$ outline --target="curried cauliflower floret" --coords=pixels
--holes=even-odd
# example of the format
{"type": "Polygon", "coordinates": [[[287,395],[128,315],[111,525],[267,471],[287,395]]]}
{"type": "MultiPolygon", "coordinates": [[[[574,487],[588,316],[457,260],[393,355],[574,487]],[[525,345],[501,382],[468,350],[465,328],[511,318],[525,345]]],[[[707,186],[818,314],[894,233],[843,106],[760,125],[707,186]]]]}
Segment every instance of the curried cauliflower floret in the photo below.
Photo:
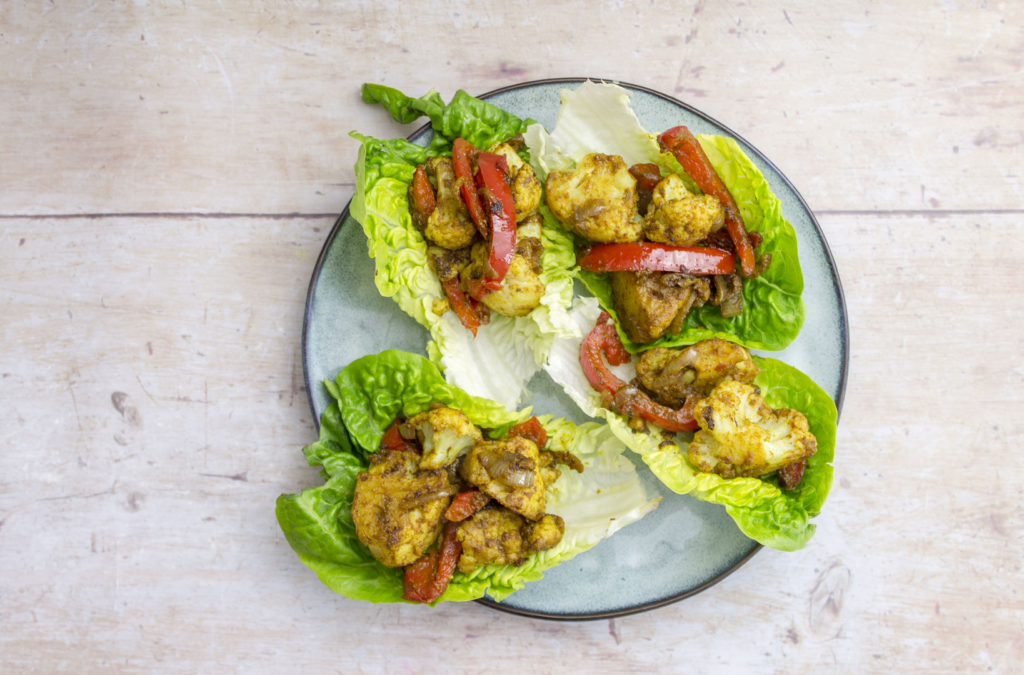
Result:
{"type": "Polygon", "coordinates": [[[565,526],[564,521],[559,515],[545,514],[541,519],[533,523],[527,523],[525,529],[526,549],[531,552],[547,550],[557,545],[563,537],[565,526]]]}
{"type": "Polygon", "coordinates": [[[523,220],[518,222],[517,227],[517,241],[523,239],[530,238],[534,238],[538,240],[542,240],[542,228],[543,220],[539,213],[534,213],[523,220]]]}
{"type": "Polygon", "coordinates": [[[554,215],[563,225],[589,240],[598,243],[619,243],[640,241],[643,233],[643,222],[638,214],[636,182],[621,157],[601,154],[589,154],[584,157],[574,171],[553,171],[548,174],[546,185],[546,203],[554,215]]]}
{"type": "Polygon", "coordinates": [[[465,574],[471,572],[477,567],[488,564],[504,564],[521,565],[524,559],[524,542],[522,532],[525,521],[521,516],[504,508],[484,508],[459,525],[456,535],[457,540],[462,544],[462,553],[458,562],[458,569],[465,574]]]}
{"type": "Polygon", "coordinates": [[[446,249],[455,250],[470,246],[477,232],[456,186],[456,179],[450,157],[436,157],[429,160],[425,166],[427,174],[436,188],[436,207],[427,220],[424,236],[431,242],[446,249]]]}
{"type": "Polygon", "coordinates": [[[462,478],[510,509],[531,520],[538,520],[544,511],[546,506],[545,485],[539,470],[540,461],[538,447],[530,440],[520,437],[514,437],[501,440],[477,442],[463,461],[459,471],[462,478]]]}
{"type": "Polygon", "coordinates": [[[423,448],[423,454],[418,467],[425,470],[439,469],[453,462],[468,451],[476,442],[482,439],[481,433],[461,411],[446,407],[441,407],[414,415],[406,423],[416,431],[416,435],[423,448]]]}
{"type": "Polygon", "coordinates": [[[462,553],[458,562],[458,569],[465,574],[471,572],[477,567],[488,564],[502,564],[521,565],[525,560],[525,554],[546,550],[555,546],[561,541],[564,531],[564,520],[557,515],[545,514],[536,522],[528,522],[521,516],[503,507],[489,507],[479,511],[460,525],[455,536],[462,545],[462,553]]]}
{"type": "Polygon", "coordinates": [[[789,409],[772,410],[752,385],[734,381],[725,381],[716,386],[708,397],[699,401],[694,407],[693,414],[701,428],[696,434],[688,449],[688,459],[701,471],[714,473],[726,478],[741,476],[762,476],[812,456],[817,450],[816,438],[810,433],[808,422],[801,412],[789,409]]]}
{"type": "Polygon", "coordinates": [[[540,204],[542,193],[542,186],[532,167],[521,159],[514,149],[508,143],[495,143],[487,152],[502,155],[506,160],[511,181],[510,188],[515,206],[516,219],[519,223],[536,211],[540,204]]]}
{"type": "Polygon", "coordinates": [[[613,304],[623,328],[632,341],[639,344],[647,344],[655,341],[667,332],[678,333],[690,309],[695,306],[700,307],[710,298],[710,284],[705,277],[694,276],[683,273],[648,271],[622,271],[609,273],[613,304]]]}
{"type": "Polygon", "coordinates": [[[469,265],[471,257],[471,249],[468,247],[456,250],[450,250],[437,246],[429,246],[427,252],[428,265],[437,275],[442,282],[458,276],[462,269],[469,265]]]}
{"type": "MultiPolygon", "coordinates": [[[[514,255],[502,283],[502,288],[483,297],[482,303],[490,309],[502,315],[511,317],[526,316],[539,305],[545,290],[544,286],[529,260],[520,255],[514,255]]],[[[487,244],[479,242],[472,247],[471,264],[462,270],[461,277],[463,281],[482,277],[487,266],[489,253],[487,244]]]]}
{"type": "Polygon", "coordinates": [[[677,246],[691,246],[702,240],[712,231],[720,229],[724,223],[724,209],[716,196],[706,194],[698,196],[689,192],[678,175],[671,174],[658,183],[653,192],[651,203],[643,222],[644,233],[649,240],[677,246]]]}
{"type": "Polygon", "coordinates": [[[401,450],[383,450],[370,456],[370,468],[358,474],[355,487],[351,510],[357,536],[377,560],[389,567],[401,567],[415,562],[438,537],[444,524],[443,514],[455,489],[444,470],[423,471],[418,468],[420,457],[417,453],[401,450]]]}
{"type": "Polygon", "coordinates": [[[700,341],[686,348],[670,349],[657,347],[643,353],[636,366],[637,379],[661,404],[678,409],[689,395],[705,396],[721,381],[731,379],[749,383],[759,374],[760,369],[752,360],[748,351],[742,347],[717,338],[700,341]]]}

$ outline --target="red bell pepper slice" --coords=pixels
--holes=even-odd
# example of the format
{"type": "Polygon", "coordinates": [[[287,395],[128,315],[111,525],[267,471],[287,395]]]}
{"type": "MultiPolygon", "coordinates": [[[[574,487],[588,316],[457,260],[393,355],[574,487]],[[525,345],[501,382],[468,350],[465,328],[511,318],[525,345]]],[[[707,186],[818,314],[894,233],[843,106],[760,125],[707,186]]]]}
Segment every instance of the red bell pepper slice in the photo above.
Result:
{"type": "Polygon", "coordinates": [[[755,275],[755,262],[754,251],[749,239],[746,228],[739,210],[733,197],[715,171],[698,141],[685,126],[677,126],[662,133],[657,139],[662,152],[671,152],[687,173],[697,184],[704,193],[715,195],[724,206],[726,226],[736,248],[741,264],[744,276],[750,278],[755,275]]]}
{"type": "Polygon", "coordinates": [[[459,493],[445,512],[445,517],[448,521],[455,522],[459,522],[468,518],[478,511],[489,502],[491,498],[486,494],[475,489],[459,493]]]}
{"type": "Polygon", "coordinates": [[[477,192],[471,161],[472,156],[479,152],[476,148],[460,137],[454,141],[452,152],[453,168],[457,179],[461,179],[461,194],[469,212],[471,218],[480,233],[485,239],[489,237],[489,223],[477,192]]]}
{"type": "MultiPolygon", "coordinates": [[[[585,375],[590,383],[596,390],[610,392],[614,397],[626,384],[609,371],[600,358],[604,354],[612,365],[620,365],[628,361],[630,356],[625,350],[608,314],[602,311],[594,328],[581,343],[580,360],[585,375]]],[[[656,403],[638,389],[629,393],[621,407],[622,412],[632,417],[637,416],[650,421],[663,429],[674,432],[692,431],[699,427],[692,415],[692,406],[688,401],[685,407],[678,411],[656,403]]]]}
{"type": "Polygon", "coordinates": [[[436,601],[445,592],[454,573],[462,548],[456,537],[458,527],[456,523],[448,522],[445,527],[439,547],[426,554],[410,566],[406,566],[403,577],[404,600],[426,604],[436,601]]]}
{"type": "Polygon", "coordinates": [[[525,422],[514,426],[508,432],[508,437],[522,437],[532,441],[540,449],[546,445],[547,441],[547,433],[535,415],[525,422]]]}
{"type": "Polygon", "coordinates": [[[428,219],[436,207],[436,198],[432,187],[426,175],[424,165],[420,164],[416,167],[410,191],[411,205],[419,222],[425,227],[428,219]]]}
{"type": "Polygon", "coordinates": [[[692,401],[688,400],[682,409],[676,410],[659,404],[650,399],[647,395],[638,390],[636,395],[629,397],[625,403],[621,406],[622,412],[632,417],[638,416],[655,424],[664,430],[677,433],[695,431],[700,427],[692,414],[692,401]]]}
{"type": "Polygon", "coordinates": [[[580,268],[597,272],[650,270],[655,271],[685,272],[696,275],[711,275],[732,274],[735,270],[735,259],[732,254],[715,248],[695,247],[681,247],[651,242],[632,243],[601,244],[582,250],[577,262],[580,268]]]}
{"type": "Polygon", "coordinates": [[[583,340],[580,347],[580,362],[585,375],[593,388],[600,391],[607,391],[613,395],[626,384],[613,374],[603,363],[601,353],[605,354],[611,364],[620,365],[630,361],[630,355],[625,350],[607,312],[602,312],[598,319],[594,328],[583,340]]]}
{"type": "Polygon", "coordinates": [[[437,566],[438,550],[433,549],[412,564],[405,567],[403,577],[403,599],[412,602],[428,602],[425,598],[429,595],[437,566]]]}
{"type": "Polygon", "coordinates": [[[469,295],[479,300],[489,292],[501,289],[503,280],[510,266],[516,248],[516,221],[514,201],[507,180],[509,172],[506,160],[503,156],[491,153],[480,153],[477,162],[478,171],[476,175],[477,186],[482,194],[484,207],[489,216],[490,246],[488,261],[488,269],[482,278],[469,281],[469,295]]]}
{"type": "Polygon", "coordinates": [[[479,327],[489,323],[490,317],[488,308],[462,291],[459,287],[459,278],[456,276],[441,283],[444,289],[450,305],[455,312],[463,326],[470,330],[475,339],[479,327]]]}
{"type": "Polygon", "coordinates": [[[420,450],[417,445],[401,436],[399,429],[400,422],[400,418],[396,418],[393,423],[384,434],[381,441],[381,449],[414,452],[420,455],[420,450]]]}

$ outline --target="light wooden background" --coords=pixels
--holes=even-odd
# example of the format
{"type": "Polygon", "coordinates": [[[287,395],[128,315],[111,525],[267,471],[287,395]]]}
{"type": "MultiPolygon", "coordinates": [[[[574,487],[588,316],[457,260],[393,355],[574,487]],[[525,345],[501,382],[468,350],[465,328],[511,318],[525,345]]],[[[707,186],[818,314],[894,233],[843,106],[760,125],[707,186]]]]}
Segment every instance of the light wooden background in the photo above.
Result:
{"type": "Polygon", "coordinates": [[[0,3],[0,669],[4,673],[348,673],[489,672],[884,673],[1021,672],[1024,655],[1024,484],[1023,231],[1024,5],[1013,2],[536,2],[516,0],[424,4],[360,1],[151,2],[42,0],[0,3]],[[361,604],[330,594],[289,550],[272,516],[275,496],[316,482],[298,450],[315,437],[303,384],[300,349],[303,301],[314,262],[333,220],[353,194],[354,129],[386,138],[409,133],[357,98],[362,81],[382,82],[418,95],[435,86],[447,99],[460,87],[477,94],[522,80],[583,75],[635,82],[675,95],[729,125],[765,152],[797,185],[820,220],[841,271],[853,337],[849,385],[838,438],[835,487],[810,546],[794,555],[765,551],[712,590],[667,608],[615,620],[572,624],[521,619],[471,603],[435,609],[361,604]]]}

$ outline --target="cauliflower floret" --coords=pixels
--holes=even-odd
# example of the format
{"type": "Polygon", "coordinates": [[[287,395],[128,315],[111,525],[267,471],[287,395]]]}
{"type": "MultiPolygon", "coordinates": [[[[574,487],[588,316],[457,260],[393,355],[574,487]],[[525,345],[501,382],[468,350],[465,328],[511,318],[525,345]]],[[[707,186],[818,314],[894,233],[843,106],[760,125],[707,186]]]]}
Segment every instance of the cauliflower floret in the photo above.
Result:
{"type": "Polygon", "coordinates": [[[453,462],[468,451],[476,442],[482,439],[481,433],[461,411],[452,408],[442,407],[417,414],[408,420],[407,424],[414,429],[423,449],[423,454],[419,464],[420,469],[428,470],[441,468],[453,462]]]}
{"type": "Polygon", "coordinates": [[[701,428],[696,434],[688,449],[689,460],[701,471],[715,473],[725,478],[741,476],[762,476],[812,456],[817,450],[816,438],[810,433],[807,419],[797,411],[789,409],[772,410],[751,385],[735,381],[724,381],[715,387],[709,396],[695,404],[693,414],[701,428]]]}
{"type": "MultiPolygon", "coordinates": [[[[505,316],[515,317],[527,315],[538,306],[545,290],[544,286],[528,259],[520,255],[515,254],[503,280],[501,289],[484,296],[482,303],[493,311],[505,316]]],[[[462,270],[461,277],[463,281],[484,276],[484,271],[487,267],[489,253],[487,245],[479,241],[472,249],[470,265],[462,270]]]]}
{"type": "Polygon", "coordinates": [[[526,549],[531,552],[547,550],[557,545],[563,537],[565,526],[564,520],[560,516],[546,513],[541,519],[533,523],[527,523],[524,532],[526,540],[526,549]]]}
{"type": "Polygon", "coordinates": [[[438,276],[442,283],[458,276],[461,270],[470,264],[472,250],[468,247],[457,250],[450,250],[437,246],[429,246],[427,252],[428,265],[438,276]]]}
{"type": "Polygon", "coordinates": [[[702,240],[712,231],[720,229],[724,223],[724,209],[717,197],[707,194],[696,196],[689,192],[678,175],[670,174],[655,187],[647,214],[643,222],[644,233],[649,240],[677,246],[690,246],[702,240]]]}
{"type": "Polygon", "coordinates": [[[710,284],[706,278],[680,273],[648,271],[609,272],[613,304],[623,328],[631,340],[639,344],[649,344],[668,332],[672,334],[678,333],[690,309],[695,306],[700,307],[710,298],[710,284]]]}
{"type": "Polygon", "coordinates": [[[467,209],[456,187],[456,179],[451,159],[446,157],[435,157],[426,162],[426,171],[436,190],[436,207],[429,217],[424,234],[429,241],[441,247],[451,250],[461,249],[470,245],[476,234],[476,228],[471,220],[467,209]]]}
{"type": "Polygon", "coordinates": [[[543,220],[539,213],[535,213],[517,223],[517,241],[522,239],[529,238],[542,239],[542,228],[543,220]]]}
{"type": "Polygon", "coordinates": [[[465,574],[471,572],[477,567],[488,564],[501,564],[522,565],[527,554],[552,548],[561,541],[564,531],[564,520],[557,515],[545,514],[536,522],[528,522],[521,516],[503,507],[487,507],[459,525],[455,536],[462,545],[462,553],[458,562],[458,569],[465,574]]]}
{"type": "Polygon", "coordinates": [[[539,470],[540,461],[538,447],[531,441],[520,436],[496,441],[478,441],[460,465],[459,473],[464,479],[506,507],[530,520],[538,520],[543,514],[546,505],[545,486],[539,470]]]}
{"type": "Polygon", "coordinates": [[[464,573],[472,572],[475,568],[488,564],[502,564],[521,565],[524,559],[524,544],[522,531],[525,521],[521,516],[504,508],[487,508],[476,513],[469,519],[460,524],[455,536],[462,545],[462,553],[458,562],[458,569],[464,573]]]}
{"type": "Polygon", "coordinates": [[[658,347],[644,352],[636,366],[637,379],[655,398],[659,403],[678,409],[690,395],[706,396],[717,384],[728,378],[749,383],[760,373],[760,369],[752,360],[748,351],[742,347],[718,338],[713,338],[698,342],[688,347],[676,349],[658,347]]]}
{"type": "Polygon", "coordinates": [[[553,171],[548,174],[546,185],[546,203],[554,215],[563,225],[589,240],[598,243],[618,243],[639,241],[643,233],[643,222],[638,213],[636,182],[621,157],[601,154],[589,154],[584,157],[574,171],[553,171]]]}
{"type": "Polygon", "coordinates": [[[443,526],[443,515],[455,490],[445,470],[422,471],[418,469],[419,457],[416,453],[402,450],[382,450],[371,455],[369,469],[358,474],[351,509],[352,516],[357,536],[377,560],[389,567],[400,567],[414,563],[437,538],[443,526]]]}
{"type": "Polygon", "coordinates": [[[488,152],[501,155],[506,159],[511,180],[510,187],[515,205],[516,217],[517,222],[521,222],[539,208],[542,192],[542,186],[532,167],[523,161],[512,147],[506,143],[497,143],[492,145],[488,152]]]}

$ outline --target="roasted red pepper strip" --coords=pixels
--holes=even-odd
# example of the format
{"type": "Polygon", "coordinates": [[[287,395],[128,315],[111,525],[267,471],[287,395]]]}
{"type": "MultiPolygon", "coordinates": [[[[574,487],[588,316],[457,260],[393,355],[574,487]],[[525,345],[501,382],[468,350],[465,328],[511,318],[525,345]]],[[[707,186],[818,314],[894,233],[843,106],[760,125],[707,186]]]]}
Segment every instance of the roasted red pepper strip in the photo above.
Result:
{"type": "Polygon", "coordinates": [[[459,278],[456,276],[442,283],[450,305],[455,312],[463,326],[469,330],[476,337],[478,328],[482,325],[489,323],[490,318],[488,308],[469,296],[459,288],[459,278]]]}
{"type": "Polygon", "coordinates": [[[459,522],[468,518],[479,510],[489,502],[491,498],[486,494],[475,489],[459,493],[445,512],[445,517],[448,521],[455,522],[459,522]]]}
{"type": "Polygon", "coordinates": [[[426,554],[410,566],[406,566],[403,577],[404,600],[427,604],[435,601],[443,595],[453,575],[462,548],[456,537],[458,524],[449,522],[445,527],[439,547],[426,554]]]}
{"type": "Polygon", "coordinates": [[[452,152],[453,168],[457,179],[461,179],[461,193],[472,220],[480,233],[485,239],[489,237],[489,223],[477,192],[471,161],[471,156],[479,151],[462,138],[457,138],[454,142],[452,152]]]}
{"type": "Polygon", "coordinates": [[[403,577],[403,599],[412,602],[424,603],[429,601],[425,598],[429,597],[434,578],[437,565],[438,550],[434,549],[412,564],[405,567],[403,577]]]}
{"type": "Polygon", "coordinates": [[[630,397],[622,407],[622,412],[632,417],[638,416],[655,424],[666,431],[675,432],[684,432],[695,431],[700,427],[692,415],[692,402],[688,400],[682,409],[676,410],[654,402],[642,392],[637,391],[637,395],[630,397]]]}
{"type": "Polygon", "coordinates": [[[583,340],[580,347],[580,363],[591,386],[600,391],[607,391],[613,395],[626,384],[613,374],[603,363],[601,354],[604,353],[612,365],[620,365],[629,361],[630,357],[623,347],[607,312],[601,312],[594,329],[583,340]]]}
{"type": "Polygon", "coordinates": [[[634,243],[599,244],[583,250],[577,261],[580,268],[597,272],[640,270],[683,272],[696,275],[711,275],[732,274],[735,270],[735,259],[732,254],[715,248],[693,247],[680,247],[651,242],[634,243]]]}
{"type": "Polygon", "coordinates": [[[437,570],[432,589],[434,595],[430,602],[440,597],[446,590],[453,575],[463,547],[456,537],[459,524],[448,522],[445,527],[441,542],[437,570]]]}
{"type": "Polygon", "coordinates": [[[381,441],[381,448],[391,450],[402,450],[420,453],[420,449],[415,444],[401,436],[399,429],[400,419],[396,419],[385,433],[381,441]]]}
{"type": "Polygon", "coordinates": [[[487,271],[478,283],[469,285],[469,294],[479,300],[489,291],[500,290],[505,276],[511,263],[516,247],[516,221],[514,201],[507,180],[509,172],[505,157],[492,153],[480,153],[477,162],[478,171],[476,175],[477,186],[482,194],[484,207],[489,217],[490,246],[487,271]]]}
{"type": "Polygon", "coordinates": [[[685,126],[678,126],[666,131],[657,138],[663,152],[671,152],[686,172],[697,184],[704,193],[715,195],[724,206],[726,226],[736,248],[745,278],[749,278],[755,275],[755,256],[740,212],[733,197],[715,171],[699,143],[685,126]]]}
{"type": "Polygon", "coordinates": [[[522,437],[530,440],[535,443],[538,449],[542,449],[547,443],[547,433],[535,415],[525,422],[514,426],[510,429],[507,435],[509,437],[522,437]]]}
{"type": "Polygon", "coordinates": [[[424,165],[420,164],[416,168],[410,190],[411,205],[414,210],[419,222],[426,226],[427,220],[436,208],[436,198],[425,172],[424,165]]]}

